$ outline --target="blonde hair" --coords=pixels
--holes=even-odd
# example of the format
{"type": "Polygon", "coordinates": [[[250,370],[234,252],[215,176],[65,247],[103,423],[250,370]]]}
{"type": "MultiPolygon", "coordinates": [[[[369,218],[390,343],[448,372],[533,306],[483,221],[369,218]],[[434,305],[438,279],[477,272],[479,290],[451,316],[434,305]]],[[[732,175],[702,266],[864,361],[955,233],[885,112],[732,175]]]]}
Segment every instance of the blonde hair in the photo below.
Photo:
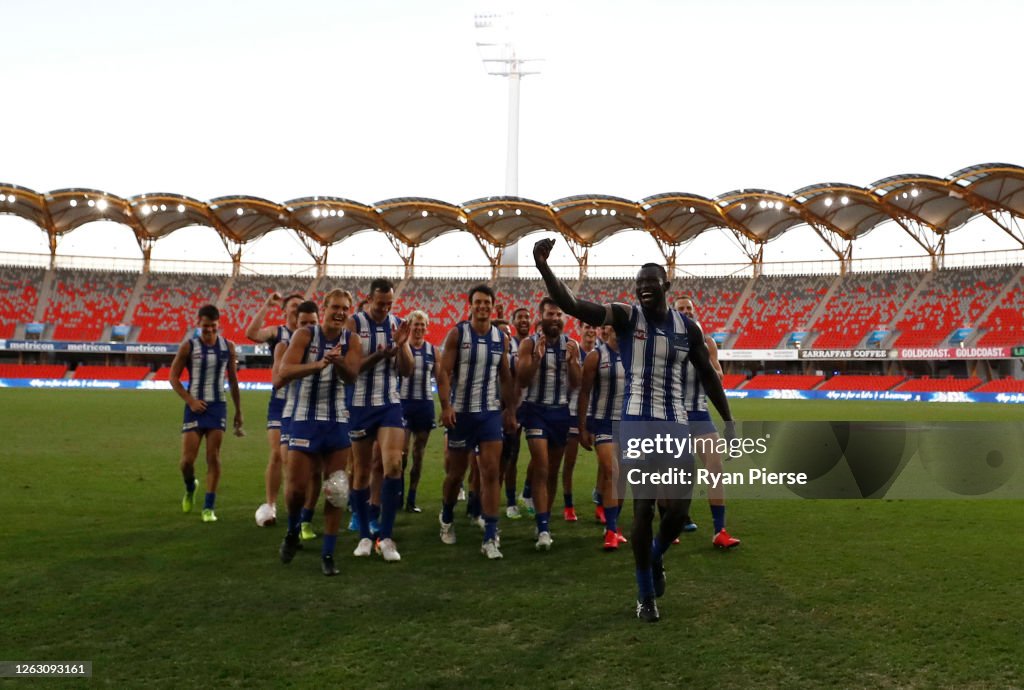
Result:
{"type": "Polygon", "coordinates": [[[331,300],[340,297],[345,298],[349,301],[350,307],[354,302],[353,297],[349,291],[339,288],[335,288],[326,294],[323,299],[323,304],[326,306],[331,300]]]}
{"type": "Polygon", "coordinates": [[[421,310],[416,310],[407,315],[406,320],[411,324],[412,322],[422,320],[425,326],[429,324],[429,317],[425,311],[421,310]]]}

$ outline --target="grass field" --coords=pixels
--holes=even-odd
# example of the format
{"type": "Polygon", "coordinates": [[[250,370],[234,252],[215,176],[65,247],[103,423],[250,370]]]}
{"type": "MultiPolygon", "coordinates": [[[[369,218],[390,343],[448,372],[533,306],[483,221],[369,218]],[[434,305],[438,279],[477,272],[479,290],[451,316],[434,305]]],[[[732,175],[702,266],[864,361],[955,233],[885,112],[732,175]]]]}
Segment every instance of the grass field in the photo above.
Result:
{"type": "MultiPolygon", "coordinates": [[[[504,561],[488,562],[478,553],[479,535],[458,513],[459,545],[444,548],[437,537],[442,436],[433,435],[420,492],[421,515],[400,514],[395,533],[404,560],[398,564],[349,557],[355,539],[347,534],[339,540],[341,578],[324,578],[319,572],[318,546],[308,547],[286,568],[276,558],[283,529],[257,529],[252,514],[262,500],[265,394],[244,394],[248,438],[226,438],[216,525],[179,512],[182,486],[177,467],[181,405],[170,392],[0,391],[4,423],[0,576],[0,660],[92,660],[95,683],[116,687],[496,687],[514,685],[538,687],[1019,687],[1024,684],[1024,599],[1021,595],[1024,503],[1009,501],[739,501],[730,505],[730,527],[744,545],[728,554],[711,550],[709,511],[699,503],[692,512],[701,529],[667,554],[668,588],[659,625],[643,625],[633,618],[635,587],[629,550],[605,555],[587,500],[595,471],[592,455],[584,452],[577,467],[576,493],[583,519],[574,525],[553,519],[554,548],[550,554],[534,553],[532,522],[502,520],[504,561]]],[[[1011,406],[874,403],[735,402],[736,416],[748,419],[901,419],[1020,420],[1021,409],[1011,406]]],[[[38,684],[66,685],[80,681],[37,680],[38,684]]]]}

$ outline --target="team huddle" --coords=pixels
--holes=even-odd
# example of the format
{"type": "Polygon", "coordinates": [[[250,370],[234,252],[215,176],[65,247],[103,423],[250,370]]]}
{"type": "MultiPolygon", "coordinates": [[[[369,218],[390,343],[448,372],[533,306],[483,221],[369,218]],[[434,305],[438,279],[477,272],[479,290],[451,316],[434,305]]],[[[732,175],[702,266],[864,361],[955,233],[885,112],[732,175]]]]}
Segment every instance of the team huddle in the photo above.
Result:
{"type": "MultiPolygon", "coordinates": [[[[332,289],[318,305],[300,295],[272,295],[253,319],[245,335],[271,346],[273,391],[266,417],[270,454],[265,475],[266,499],[256,512],[257,523],[272,526],[283,482],[288,525],[278,553],[283,564],[291,562],[304,541],[316,537],[311,519],[323,493],[322,574],[338,575],[335,553],[345,507],[352,513],[349,528],[360,535],[353,556],[369,557],[376,552],[387,562],[401,561],[394,530],[397,511],[420,512],[416,499],[425,446],[436,423],[432,380],[436,382],[445,441],[445,475],[439,519],[441,543],[456,544],[454,508],[468,485],[467,510],[484,532],[480,552],[488,559],[502,559],[499,519],[503,484],[506,519],[521,519],[520,504],[536,521],[536,550],[553,548],[550,520],[563,461],[563,519],[577,521],[571,479],[579,445],[597,454],[598,472],[594,495],[597,517],[605,525],[603,548],[610,552],[631,541],[636,568],[638,618],[654,623],[660,616],[655,600],[665,592],[664,554],[683,531],[697,530],[689,514],[690,500],[667,495],[654,499],[634,497],[633,526],[627,541],[617,521],[626,491],[619,475],[619,425],[628,422],[698,423],[701,434],[716,434],[707,409],[708,398],[728,425],[732,422],[714,342],[700,331],[690,296],[680,297],[670,310],[666,299],[671,285],[662,266],[647,263],[636,276],[636,304],[601,304],[577,299],[546,264],[555,241],[540,240],[533,255],[549,294],[540,303],[536,323],[528,308],[516,309],[508,322],[495,317],[495,293],[485,283],[469,289],[467,318],[453,326],[438,349],[425,339],[430,316],[419,310],[401,319],[391,313],[395,292],[390,280],[373,280],[367,299],[354,314],[351,293],[332,289]],[[524,435],[530,459],[521,496],[517,495],[517,460],[524,435]],[[278,303],[286,314],[283,326],[263,326],[270,308],[278,303]],[[580,343],[563,333],[566,314],[580,320],[580,343]],[[661,514],[655,536],[654,512],[661,514]]],[[[220,471],[219,451],[226,425],[225,383],[234,401],[234,432],[243,433],[235,347],[218,334],[219,311],[209,304],[198,311],[198,334],[182,344],[171,367],[170,385],[185,402],[181,471],[186,490],[181,509],[191,512],[197,487],[194,467],[202,438],[206,439],[207,472],[202,521],[212,523],[220,471]],[[188,388],[180,381],[187,369],[188,388]]],[[[740,543],[725,530],[725,497],[720,483],[709,494],[716,548],[732,548],[740,543]]],[[[721,458],[713,453],[700,457],[711,474],[721,473],[721,458]]]]}

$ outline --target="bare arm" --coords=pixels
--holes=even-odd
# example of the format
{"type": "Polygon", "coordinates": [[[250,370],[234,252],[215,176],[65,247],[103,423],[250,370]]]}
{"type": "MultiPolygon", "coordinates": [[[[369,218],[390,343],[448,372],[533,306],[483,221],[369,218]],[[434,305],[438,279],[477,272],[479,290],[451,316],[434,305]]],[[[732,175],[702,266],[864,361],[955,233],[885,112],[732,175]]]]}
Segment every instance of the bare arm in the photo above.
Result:
{"type": "Polygon", "coordinates": [[[718,373],[712,365],[708,348],[703,333],[698,325],[693,321],[684,317],[690,344],[690,358],[695,368],[707,395],[723,420],[727,422],[732,421],[732,417],[728,402],[718,373]]]}
{"type": "Polygon", "coordinates": [[[581,369],[579,345],[576,341],[570,340],[567,348],[568,370],[568,381],[570,390],[578,390],[580,386],[581,373],[581,369]]]}
{"type": "Polygon", "coordinates": [[[498,372],[502,401],[504,406],[503,419],[505,430],[510,433],[514,432],[516,427],[515,411],[518,400],[518,387],[511,373],[508,356],[507,347],[501,356],[498,372]]]}
{"type": "Polygon", "coordinates": [[[179,347],[172,364],[169,376],[169,381],[172,388],[175,392],[186,404],[193,412],[203,412],[206,408],[206,403],[197,399],[185,388],[181,382],[180,377],[190,353],[190,348],[189,341],[185,340],[179,347]]]}
{"type": "Polygon", "coordinates": [[[302,359],[306,348],[309,344],[312,336],[309,330],[300,328],[292,337],[279,369],[279,378],[283,385],[291,381],[302,378],[318,372],[331,363],[327,358],[312,363],[302,364],[302,359]]]}
{"type": "Polygon", "coordinates": [[[438,392],[442,413],[442,422],[446,427],[453,428],[455,421],[455,413],[451,403],[451,379],[457,355],[458,339],[458,333],[456,329],[451,329],[446,337],[440,365],[436,371],[436,378],[438,386],[438,392]]]}
{"type": "Polygon", "coordinates": [[[273,304],[280,302],[281,297],[278,292],[272,293],[254,316],[247,328],[245,334],[247,338],[254,342],[263,343],[270,339],[275,334],[276,330],[274,327],[264,327],[263,324],[269,309],[273,304]]]}
{"type": "Polygon", "coordinates": [[[227,368],[227,376],[231,395],[235,411],[233,425],[236,435],[242,435],[241,431],[243,426],[243,418],[237,372],[237,356],[235,348],[233,344],[229,342],[229,360],[227,368]]]}
{"type": "Polygon", "coordinates": [[[600,361],[600,353],[595,349],[586,356],[581,373],[581,383],[577,406],[578,426],[580,443],[585,449],[592,450],[592,442],[587,425],[587,415],[589,408],[590,397],[600,361]]]}
{"type": "Polygon", "coordinates": [[[335,369],[337,376],[345,382],[350,384],[354,383],[357,379],[363,357],[360,338],[358,334],[350,332],[348,345],[348,349],[343,359],[335,362],[335,369]]]}
{"type": "Polygon", "coordinates": [[[539,240],[534,247],[534,256],[536,265],[541,274],[550,296],[565,313],[593,326],[612,325],[619,331],[626,330],[629,322],[629,312],[621,304],[601,304],[577,298],[567,286],[555,276],[547,262],[555,240],[539,240]]]}
{"type": "Polygon", "coordinates": [[[280,379],[280,370],[283,359],[288,347],[288,343],[284,342],[278,342],[275,346],[273,354],[272,375],[272,385],[276,388],[281,388],[287,383],[280,379]]]}

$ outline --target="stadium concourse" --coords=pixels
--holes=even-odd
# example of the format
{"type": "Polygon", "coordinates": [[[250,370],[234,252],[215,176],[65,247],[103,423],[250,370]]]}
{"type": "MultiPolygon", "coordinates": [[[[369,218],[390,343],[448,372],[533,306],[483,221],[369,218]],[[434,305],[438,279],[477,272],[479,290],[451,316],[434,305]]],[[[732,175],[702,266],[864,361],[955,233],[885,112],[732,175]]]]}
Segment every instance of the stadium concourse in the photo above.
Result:
{"type": "MultiPolygon", "coordinates": [[[[616,279],[594,277],[589,268],[590,250],[618,231],[641,230],[655,242],[673,279],[673,294],[695,296],[699,320],[719,345],[729,384],[736,390],[851,390],[969,393],[1022,392],[1020,350],[1024,343],[1024,251],[1007,251],[1001,260],[947,262],[946,237],[973,219],[985,218],[1024,249],[1024,167],[999,162],[970,166],[942,178],[922,174],[889,176],[865,186],[841,183],[814,184],[787,194],[761,189],[738,189],[710,198],[690,193],[660,193],[637,201],[606,195],[579,195],[544,203],[520,197],[486,197],[458,204],[418,197],[395,198],[366,204],[338,197],[303,197],[280,203],[249,196],[221,197],[205,202],[171,192],[123,197],[94,189],[72,188],[43,193],[0,182],[0,213],[20,217],[49,239],[50,257],[30,257],[47,268],[25,266],[29,258],[9,254],[0,269],[0,364],[19,378],[36,375],[26,365],[67,365],[66,377],[77,376],[79,364],[142,367],[143,378],[163,378],[161,347],[176,346],[193,326],[197,307],[210,302],[222,308],[224,335],[245,346],[244,327],[271,290],[317,297],[338,286],[364,296],[369,279],[338,277],[326,259],[329,248],[357,233],[371,229],[387,237],[404,264],[404,279],[398,280],[395,311],[400,315],[421,308],[433,317],[427,338],[437,344],[448,327],[465,315],[465,289],[481,280],[465,278],[428,279],[415,263],[415,249],[448,232],[469,233],[488,257],[490,282],[506,315],[521,305],[534,311],[544,290],[541,281],[504,277],[503,252],[528,234],[542,230],[562,236],[579,265],[576,293],[599,301],[632,300],[629,274],[616,279]],[[100,271],[73,268],[56,252],[59,238],[86,224],[105,219],[132,229],[142,254],[141,269],[100,271]],[[150,264],[153,243],[188,226],[206,226],[218,235],[233,258],[230,275],[167,273],[150,264]],[[763,260],[766,243],[799,226],[810,227],[836,257],[835,265],[814,275],[776,275],[763,260]],[[855,241],[882,226],[919,246],[930,270],[864,272],[852,258],[855,241]],[[242,253],[248,243],[271,232],[293,232],[313,259],[307,275],[249,275],[242,253]],[[681,249],[710,229],[728,234],[750,262],[727,278],[684,276],[681,249]],[[124,348],[88,345],[115,342],[124,348]]],[[[243,351],[251,378],[265,377],[266,353],[250,347],[243,351]]]]}

